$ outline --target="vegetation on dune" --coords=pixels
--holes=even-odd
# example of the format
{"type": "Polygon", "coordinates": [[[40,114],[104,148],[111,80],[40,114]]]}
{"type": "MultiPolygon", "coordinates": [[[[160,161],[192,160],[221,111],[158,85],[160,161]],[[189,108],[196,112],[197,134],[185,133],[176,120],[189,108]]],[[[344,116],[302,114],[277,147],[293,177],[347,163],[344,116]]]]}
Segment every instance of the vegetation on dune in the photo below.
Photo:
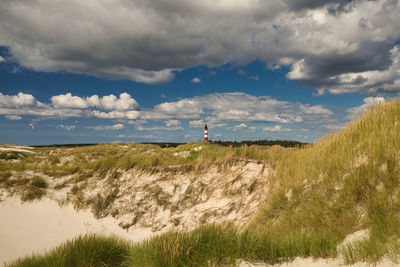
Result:
{"type": "Polygon", "coordinates": [[[250,261],[261,261],[269,263],[274,263],[288,261],[297,256],[301,256],[305,257],[309,256],[326,257],[336,255],[336,240],[332,240],[330,236],[326,236],[322,233],[307,233],[280,235],[270,232],[265,232],[262,234],[256,234],[248,229],[241,231],[232,226],[226,226],[206,225],[190,232],[170,232],[135,245],[131,249],[126,262],[126,266],[210,266],[210,263],[219,265],[224,264],[234,265],[238,259],[242,259],[250,261]]]}
{"type": "Polygon", "coordinates": [[[217,144],[219,145],[226,146],[241,147],[245,145],[249,146],[253,145],[264,146],[272,146],[277,145],[288,148],[295,147],[299,148],[307,145],[307,143],[300,142],[296,141],[286,140],[254,140],[234,141],[223,141],[217,140],[219,141],[212,141],[213,144],[217,144]]]}
{"type": "MultiPolygon", "coordinates": [[[[192,144],[185,144],[174,147],[163,147],[152,144],[127,144],[117,143],[70,147],[37,147],[31,151],[35,153],[27,153],[25,157],[18,160],[0,160],[0,187],[10,192],[29,196],[21,198],[28,200],[39,198],[46,192],[46,188],[34,186],[29,182],[34,176],[40,176],[51,182],[47,188],[59,190],[67,186],[71,187],[71,193],[78,198],[82,190],[87,186],[88,180],[94,177],[102,178],[106,177],[116,177],[122,172],[134,168],[149,172],[159,171],[160,168],[167,168],[171,166],[180,166],[180,170],[206,169],[212,164],[218,164],[222,166],[240,160],[246,160],[251,159],[271,162],[271,159],[280,154],[275,152],[284,148],[259,146],[226,147],[214,144],[201,142],[192,144]]],[[[108,180],[112,185],[112,179],[108,180]]]]}
{"type": "MultiPolygon", "coordinates": [[[[237,229],[232,226],[205,226],[190,232],[171,232],[141,243],[130,246],[123,263],[129,266],[165,266],[222,264],[232,264],[237,258],[252,261],[260,260],[271,263],[289,260],[297,256],[334,257],[340,252],[347,263],[362,261],[375,262],[385,255],[396,261],[400,252],[400,100],[393,100],[373,107],[357,120],[349,124],[342,130],[311,144],[296,148],[284,148],[280,146],[265,147],[256,145],[236,147],[205,143],[188,144],[165,148],[153,145],[121,144],[111,144],[62,150],[56,155],[50,155],[51,151],[45,149],[41,152],[47,155],[46,163],[36,166],[38,158],[32,155],[18,162],[6,163],[0,162],[0,183],[4,185],[15,180],[14,173],[27,168],[55,177],[73,172],[78,192],[86,177],[97,173],[108,172],[112,169],[128,169],[134,167],[150,170],[162,165],[205,166],[211,163],[221,163],[242,159],[251,159],[268,162],[277,171],[270,181],[269,193],[259,211],[244,229],[237,229]],[[363,229],[368,229],[370,234],[363,239],[337,248],[347,235],[363,229]],[[66,155],[75,157],[75,162],[59,164],[66,155]]],[[[107,198],[98,204],[107,204],[107,198]]]]}
{"type": "Polygon", "coordinates": [[[252,221],[249,227],[260,232],[269,231],[298,233],[302,231],[311,232],[323,231],[334,236],[339,236],[340,241],[347,235],[361,229],[370,229],[370,237],[353,245],[347,246],[346,253],[346,261],[351,262],[362,260],[374,261],[378,260],[385,254],[397,255],[399,253],[400,221],[398,215],[400,211],[400,153],[400,102],[396,100],[375,106],[366,112],[362,117],[346,126],[343,130],[319,141],[305,149],[293,150],[277,164],[277,175],[273,178],[271,192],[267,198],[266,203],[252,221]]]}
{"type": "Polygon", "coordinates": [[[88,267],[109,266],[117,267],[121,266],[128,254],[130,245],[126,242],[115,237],[106,237],[95,235],[87,235],[78,237],[59,246],[47,253],[43,255],[38,254],[15,260],[5,265],[7,267],[39,267],[84,266],[88,267]]]}

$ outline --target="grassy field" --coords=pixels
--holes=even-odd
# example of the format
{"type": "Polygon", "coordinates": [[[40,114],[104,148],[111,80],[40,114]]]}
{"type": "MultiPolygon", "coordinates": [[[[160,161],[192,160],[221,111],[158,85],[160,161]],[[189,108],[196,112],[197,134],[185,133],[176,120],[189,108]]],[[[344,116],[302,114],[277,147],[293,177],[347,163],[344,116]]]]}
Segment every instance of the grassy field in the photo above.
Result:
{"type": "MultiPolygon", "coordinates": [[[[67,174],[73,174],[74,179],[85,179],[85,176],[108,171],[113,168],[126,169],[139,167],[150,171],[165,165],[181,165],[191,169],[212,163],[249,159],[267,162],[277,170],[270,183],[271,187],[265,202],[247,226],[242,229],[227,225],[204,226],[191,232],[171,232],[138,244],[130,244],[120,259],[123,266],[206,266],[210,264],[231,264],[237,259],[274,263],[292,259],[297,256],[332,257],[342,254],[347,264],[359,261],[375,262],[385,255],[394,261],[398,261],[400,249],[400,101],[394,100],[373,107],[357,120],[349,124],[339,132],[323,138],[315,143],[297,148],[254,146],[230,147],[202,143],[181,145],[174,148],[163,148],[152,145],[124,144],[107,144],[63,150],[56,154],[46,148],[36,149],[37,154],[28,156],[14,162],[0,161],[0,180],[3,187],[13,185],[25,188],[36,187],[46,191],[44,183],[33,182],[33,178],[15,178],[17,173],[32,170],[55,178],[67,174]],[[337,246],[350,234],[368,228],[370,235],[364,239],[346,245],[337,250],[337,246]],[[75,158],[67,164],[58,164],[67,157],[75,158]],[[186,157],[177,156],[183,151],[189,151],[186,157]],[[201,145],[201,150],[195,149],[201,145]]],[[[14,262],[9,266],[26,266],[24,262],[39,262],[56,254],[57,249],[45,255],[30,257],[14,262]]],[[[105,260],[103,266],[115,266],[105,260]]],[[[67,243],[73,248],[77,242],[67,243]]]]}

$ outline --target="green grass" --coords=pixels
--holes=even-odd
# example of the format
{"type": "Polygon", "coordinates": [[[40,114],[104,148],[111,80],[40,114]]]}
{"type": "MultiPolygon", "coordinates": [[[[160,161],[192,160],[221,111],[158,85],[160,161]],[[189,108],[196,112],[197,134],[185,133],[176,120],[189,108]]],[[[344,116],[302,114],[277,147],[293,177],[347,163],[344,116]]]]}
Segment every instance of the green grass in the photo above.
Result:
{"type": "Polygon", "coordinates": [[[400,238],[400,221],[398,215],[400,211],[400,167],[399,163],[400,139],[400,102],[396,100],[371,108],[359,119],[351,123],[338,133],[325,138],[306,148],[284,152],[287,156],[277,163],[277,173],[271,182],[273,186],[265,203],[252,221],[249,227],[258,229],[258,231],[291,232],[297,232],[303,229],[310,233],[319,231],[334,232],[342,239],[347,235],[359,230],[369,228],[372,240],[362,250],[360,245],[352,250],[357,251],[363,251],[364,256],[356,259],[364,259],[377,260],[384,254],[382,249],[390,240],[400,238]]]}
{"type": "Polygon", "coordinates": [[[21,152],[17,151],[0,151],[0,159],[5,160],[17,160],[24,159],[28,157],[28,153],[21,152]]]}
{"type": "Polygon", "coordinates": [[[236,228],[232,226],[207,225],[190,232],[170,232],[135,245],[131,248],[127,261],[127,266],[210,266],[210,263],[219,265],[224,264],[233,265],[238,259],[242,259],[252,262],[259,261],[263,261],[271,264],[290,260],[297,256],[332,257],[336,255],[336,237],[330,234],[318,233],[307,234],[305,233],[293,233],[279,234],[267,232],[261,234],[257,234],[248,230],[240,231],[236,228]]]}
{"type": "Polygon", "coordinates": [[[107,266],[117,267],[121,266],[127,255],[129,250],[129,243],[114,237],[105,237],[97,235],[84,235],[67,242],[44,254],[37,254],[32,256],[28,256],[11,262],[5,265],[8,267],[59,267],[80,266],[90,267],[107,266]]]}
{"type": "Polygon", "coordinates": [[[232,265],[236,263],[239,258],[252,262],[261,260],[270,263],[276,263],[290,260],[297,256],[331,257],[336,255],[336,241],[333,236],[321,233],[308,234],[304,233],[279,235],[272,233],[266,233],[259,235],[246,231],[239,232],[234,226],[207,225],[190,232],[170,232],[134,245],[113,237],[104,237],[96,235],[88,235],[69,241],[47,253],[25,257],[5,265],[9,267],[40,266],[152,266],[189,266],[232,265]]]}

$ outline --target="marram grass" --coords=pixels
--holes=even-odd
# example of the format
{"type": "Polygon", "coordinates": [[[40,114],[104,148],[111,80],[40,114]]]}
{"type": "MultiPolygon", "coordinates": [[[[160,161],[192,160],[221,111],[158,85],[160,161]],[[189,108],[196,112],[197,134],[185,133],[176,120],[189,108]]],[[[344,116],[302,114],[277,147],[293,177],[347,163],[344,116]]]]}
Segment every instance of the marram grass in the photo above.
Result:
{"type": "Polygon", "coordinates": [[[207,225],[189,232],[170,232],[136,244],[130,244],[114,237],[104,237],[96,235],[88,235],[69,241],[45,254],[28,256],[6,264],[6,267],[24,267],[37,266],[43,267],[79,266],[196,266],[235,265],[238,259],[244,259],[248,261],[262,261],[270,263],[275,263],[290,260],[297,256],[304,256],[331,257],[336,255],[336,241],[333,236],[320,233],[308,234],[304,233],[279,235],[272,233],[266,233],[259,235],[246,231],[239,232],[237,228],[227,225],[207,225]]]}
{"type": "Polygon", "coordinates": [[[43,254],[36,254],[22,258],[6,264],[6,267],[62,267],[83,266],[87,267],[110,266],[116,267],[123,266],[122,264],[129,251],[129,245],[127,242],[115,237],[107,237],[96,235],[87,235],[83,236],[80,236],[59,246],[47,253],[43,254]]]}

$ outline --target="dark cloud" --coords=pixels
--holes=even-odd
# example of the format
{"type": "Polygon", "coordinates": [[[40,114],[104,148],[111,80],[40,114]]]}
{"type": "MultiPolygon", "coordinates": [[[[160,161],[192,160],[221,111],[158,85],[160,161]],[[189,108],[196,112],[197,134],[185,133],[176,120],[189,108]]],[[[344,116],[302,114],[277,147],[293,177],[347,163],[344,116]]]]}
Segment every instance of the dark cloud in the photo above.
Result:
{"type": "MultiPolygon", "coordinates": [[[[198,65],[216,66],[232,61],[240,66],[259,59],[274,69],[283,65],[291,67],[290,79],[297,79],[318,89],[325,88],[329,90],[340,84],[358,84],[358,91],[371,89],[364,84],[377,84],[382,81],[375,80],[376,74],[365,78],[363,72],[376,71],[384,72],[395,67],[392,54],[394,43],[400,39],[400,30],[397,19],[400,15],[399,1],[391,0],[363,1],[293,0],[266,1],[262,0],[244,1],[239,4],[228,0],[220,1],[183,1],[129,0],[96,1],[26,0],[0,2],[0,44],[9,47],[14,59],[24,66],[43,71],[64,71],[89,74],[114,79],[129,79],[146,83],[156,83],[167,82],[174,78],[174,71],[198,65]],[[340,77],[349,74],[353,77],[340,77]]],[[[386,80],[384,84],[395,83],[396,77],[390,74],[391,80],[386,80]]]]}
{"type": "Polygon", "coordinates": [[[290,9],[296,11],[298,11],[306,9],[313,9],[320,8],[326,5],[330,5],[329,6],[330,13],[334,13],[340,10],[343,10],[346,5],[352,1],[346,0],[284,0],[284,2],[288,7],[290,9]]]}

